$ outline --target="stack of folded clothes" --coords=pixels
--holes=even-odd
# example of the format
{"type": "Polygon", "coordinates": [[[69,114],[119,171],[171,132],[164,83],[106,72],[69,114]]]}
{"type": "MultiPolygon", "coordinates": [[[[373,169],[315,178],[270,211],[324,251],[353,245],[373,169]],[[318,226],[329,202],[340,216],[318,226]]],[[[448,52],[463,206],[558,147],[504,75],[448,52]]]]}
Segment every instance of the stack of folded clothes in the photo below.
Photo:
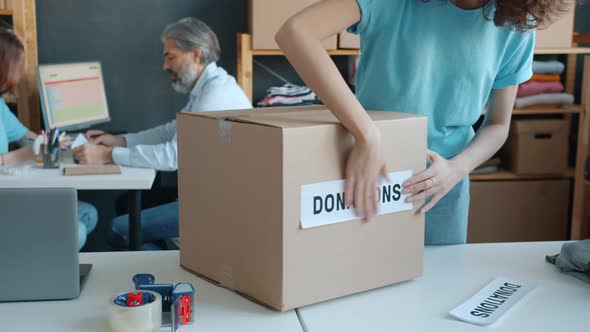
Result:
{"type": "Polygon", "coordinates": [[[574,97],[572,94],[564,93],[564,87],[561,81],[561,75],[564,71],[565,67],[563,63],[558,61],[533,61],[533,77],[529,81],[522,84],[519,87],[515,105],[516,108],[524,108],[532,106],[545,105],[558,106],[574,104],[574,97]]]}
{"type": "Polygon", "coordinates": [[[291,84],[286,84],[280,87],[272,87],[267,90],[267,95],[261,101],[257,103],[257,107],[286,106],[300,106],[305,105],[318,104],[319,102],[314,93],[307,86],[299,86],[291,84]]]}
{"type": "Polygon", "coordinates": [[[489,160],[485,162],[470,173],[473,175],[478,174],[486,174],[495,173],[499,171],[499,167],[501,163],[501,161],[499,157],[494,157],[489,160]]]}

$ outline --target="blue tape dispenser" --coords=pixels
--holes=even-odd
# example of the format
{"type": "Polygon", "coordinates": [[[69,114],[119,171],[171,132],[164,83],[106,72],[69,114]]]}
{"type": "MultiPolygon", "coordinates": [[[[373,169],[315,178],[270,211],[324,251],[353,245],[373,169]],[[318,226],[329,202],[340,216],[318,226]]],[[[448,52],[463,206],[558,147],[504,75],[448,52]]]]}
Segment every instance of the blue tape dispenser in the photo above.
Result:
{"type": "Polygon", "coordinates": [[[145,290],[159,293],[162,297],[163,326],[171,326],[172,332],[176,331],[182,326],[194,323],[194,301],[195,291],[191,283],[165,284],[155,284],[156,280],[154,276],[150,274],[137,274],[131,279],[135,285],[136,290],[145,290]]]}

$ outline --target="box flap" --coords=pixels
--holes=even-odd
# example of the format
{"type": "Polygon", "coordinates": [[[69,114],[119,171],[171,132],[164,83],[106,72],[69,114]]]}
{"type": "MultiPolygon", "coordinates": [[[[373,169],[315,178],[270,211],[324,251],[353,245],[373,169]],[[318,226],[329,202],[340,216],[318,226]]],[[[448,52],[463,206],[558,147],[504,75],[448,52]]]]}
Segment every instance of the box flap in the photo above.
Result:
{"type": "Polygon", "coordinates": [[[313,106],[291,107],[277,107],[257,108],[237,110],[218,111],[202,112],[180,112],[181,115],[186,116],[195,116],[208,118],[215,119],[222,119],[235,118],[243,116],[250,116],[260,114],[279,114],[288,112],[299,111],[306,111],[323,110],[326,108],[321,105],[311,105],[313,106]]]}
{"type": "MultiPolygon", "coordinates": [[[[255,124],[260,125],[281,128],[296,128],[311,127],[331,125],[340,125],[338,119],[324,106],[320,106],[293,107],[259,108],[244,110],[192,113],[180,113],[192,116],[197,116],[229,121],[255,124]]],[[[398,120],[417,117],[416,115],[386,111],[368,111],[369,115],[375,122],[398,120]]]]}
{"type": "Polygon", "coordinates": [[[514,131],[513,134],[539,134],[544,133],[549,134],[553,134],[557,133],[566,128],[566,122],[563,120],[518,120],[513,122],[512,130],[514,131]]]}

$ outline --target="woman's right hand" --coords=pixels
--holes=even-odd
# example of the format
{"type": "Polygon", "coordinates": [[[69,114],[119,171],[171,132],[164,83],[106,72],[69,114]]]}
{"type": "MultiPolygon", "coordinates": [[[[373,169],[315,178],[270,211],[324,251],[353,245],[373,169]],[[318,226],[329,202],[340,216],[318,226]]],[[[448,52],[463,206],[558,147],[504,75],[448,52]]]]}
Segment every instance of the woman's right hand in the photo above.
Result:
{"type": "Polygon", "coordinates": [[[381,137],[378,129],[373,124],[364,138],[356,139],[352,150],[348,158],[346,168],[345,197],[347,206],[353,206],[358,217],[363,217],[365,221],[369,221],[377,212],[379,198],[377,192],[380,176],[387,178],[387,170],[381,144],[381,137]]]}

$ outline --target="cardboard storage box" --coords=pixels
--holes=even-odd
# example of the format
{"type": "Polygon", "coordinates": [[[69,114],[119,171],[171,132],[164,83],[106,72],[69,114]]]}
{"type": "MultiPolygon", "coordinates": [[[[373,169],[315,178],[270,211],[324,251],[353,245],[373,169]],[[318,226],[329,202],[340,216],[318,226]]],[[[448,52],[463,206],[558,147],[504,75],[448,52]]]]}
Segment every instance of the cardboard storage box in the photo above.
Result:
{"type": "MultiPolygon", "coordinates": [[[[353,141],[331,112],[322,107],[301,107],[219,112],[179,113],[177,117],[178,137],[179,175],[180,263],[186,269],[266,305],[283,311],[411,279],[421,275],[423,266],[424,216],[414,213],[400,194],[402,178],[382,191],[391,203],[407,205],[411,210],[377,216],[368,224],[357,219],[318,227],[302,228],[303,222],[329,222],[333,218],[352,212],[343,206],[343,186],[325,182],[343,180],[345,161],[353,141]],[[327,191],[316,189],[317,183],[329,187],[327,191]]],[[[390,172],[406,171],[417,172],[425,168],[427,118],[391,112],[369,112],[381,131],[387,164],[390,172]]]]}
{"type": "MultiPolygon", "coordinates": [[[[291,17],[300,11],[320,0],[249,0],[249,6],[250,16],[249,20],[250,26],[250,31],[252,35],[252,48],[256,50],[275,50],[279,48],[275,41],[275,35],[283,24],[291,17]]],[[[329,50],[333,50],[337,48],[337,36],[332,36],[323,41],[324,46],[329,50]]]]}
{"type": "Polygon", "coordinates": [[[487,242],[553,241],[560,241],[567,240],[571,183],[567,180],[544,180],[540,181],[472,181],[469,216],[468,235],[468,243],[487,242]]]}
{"type": "Polygon", "coordinates": [[[360,37],[358,34],[354,34],[344,31],[339,34],[338,45],[339,49],[360,49],[360,37]]]}
{"type": "Polygon", "coordinates": [[[565,120],[513,120],[508,139],[504,152],[504,157],[509,168],[516,174],[560,174],[567,171],[568,161],[568,144],[569,128],[565,120]]]}
{"type": "Polygon", "coordinates": [[[535,48],[538,49],[565,48],[571,48],[573,41],[574,22],[575,14],[575,6],[573,6],[565,13],[561,14],[561,16],[547,28],[538,29],[536,35],[535,48]]]}

